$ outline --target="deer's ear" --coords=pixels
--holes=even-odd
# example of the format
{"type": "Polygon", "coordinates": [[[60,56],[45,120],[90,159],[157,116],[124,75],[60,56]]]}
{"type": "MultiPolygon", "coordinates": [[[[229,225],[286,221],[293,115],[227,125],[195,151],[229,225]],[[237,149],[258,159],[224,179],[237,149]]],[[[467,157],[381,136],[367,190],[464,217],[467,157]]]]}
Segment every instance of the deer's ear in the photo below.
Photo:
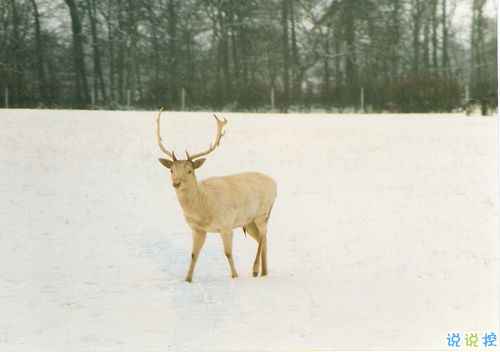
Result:
{"type": "Polygon", "coordinates": [[[196,169],[202,166],[203,164],[206,160],[206,159],[202,158],[204,159],[200,159],[193,161],[193,168],[196,169]]]}
{"type": "Polygon", "coordinates": [[[173,163],[173,161],[166,159],[160,158],[157,160],[159,160],[161,164],[170,169],[173,163]]]}

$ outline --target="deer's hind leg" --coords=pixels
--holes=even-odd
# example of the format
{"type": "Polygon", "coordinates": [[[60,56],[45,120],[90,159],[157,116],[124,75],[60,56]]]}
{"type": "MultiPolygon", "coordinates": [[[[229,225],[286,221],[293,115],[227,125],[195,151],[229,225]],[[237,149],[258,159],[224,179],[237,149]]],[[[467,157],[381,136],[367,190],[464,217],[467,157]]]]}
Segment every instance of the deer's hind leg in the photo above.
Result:
{"type": "Polygon", "coordinates": [[[266,218],[261,220],[257,220],[254,222],[258,230],[259,236],[259,247],[257,255],[260,256],[262,263],[262,267],[261,276],[267,276],[267,224],[268,218],[266,218]]]}

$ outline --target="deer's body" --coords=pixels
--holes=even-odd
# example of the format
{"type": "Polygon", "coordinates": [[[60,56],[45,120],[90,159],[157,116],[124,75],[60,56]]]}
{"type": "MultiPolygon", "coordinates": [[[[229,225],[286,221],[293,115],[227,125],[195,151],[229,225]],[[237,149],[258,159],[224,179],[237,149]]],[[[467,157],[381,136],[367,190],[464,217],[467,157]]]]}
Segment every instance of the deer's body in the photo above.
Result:
{"type": "Polygon", "coordinates": [[[233,229],[240,227],[257,241],[258,248],[253,267],[253,275],[257,276],[261,265],[261,276],[267,275],[267,225],[277,192],[276,182],[268,176],[255,172],[250,172],[220,177],[212,177],[198,183],[194,171],[203,164],[206,159],[196,159],[213,151],[219,143],[222,136],[222,128],[226,122],[217,119],[218,131],[215,143],[205,152],[191,156],[186,160],[177,160],[174,153],[165,149],[161,143],[160,130],[160,111],[157,120],[157,132],[159,148],[172,159],[158,159],[164,166],[170,169],[172,176],[172,184],[176,192],[178,200],[183,210],[185,219],[192,231],[193,237],[192,257],[186,280],[191,283],[195,265],[202,247],[205,241],[207,232],[220,233],[233,278],[237,277],[232,255],[232,243],[233,229]]]}
{"type": "Polygon", "coordinates": [[[268,217],[276,195],[276,185],[273,179],[265,175],[254,172],[249,172],[229,176],[208,178],[202,181],[195,187],[185,190],[177,190],[178,200],[183,210],[186,221],[190,227],[200,229],[207,232],[214,232],[218,233],[225,229],[243,227],[257,220],[264,219],[268,217]]]}

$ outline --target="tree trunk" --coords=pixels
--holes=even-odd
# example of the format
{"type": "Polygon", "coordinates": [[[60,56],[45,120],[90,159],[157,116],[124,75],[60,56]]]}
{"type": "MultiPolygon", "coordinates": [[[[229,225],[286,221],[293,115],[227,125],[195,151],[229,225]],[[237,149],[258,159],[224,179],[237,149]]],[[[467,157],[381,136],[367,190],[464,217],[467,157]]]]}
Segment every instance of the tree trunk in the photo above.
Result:
{"type": "Polygon", "coordinates": [[[323,95],[322,99],[324,104],[329,105],[329,101],[331,97],[331,72],[329,60],[330,52],[330,40],[329,33],[327,32],[324,43],[325,56],[323,60],[323,95]]]}
{"type": "Polygon", "coordinates": [[[127,56],[126,69],[127,67],[127,103],[134,103],[137,97],[138,86],[137,85],[137,74],[136,76],[138,61],[138,50],[137,45],[138,41],[137,20],[136,22],[137,12],[137,6],[134,0],[128,0],[127,5],[127,17],[126,21],[127,25],[126,31],[128,39],[127,56]]]}
{"type": "Polygon", "coordinates": [[[480,97],[486,94],[487,86],[483,83],[487,80],[485,76],[484,63],[485,60],[484,55],[484,24],[483,13],[485,2],[485,0],[473,0],[472,11],[471,40],[471,67],[470,71],[472,94],[477,97],[480,97]]]}
{"type": "Polygon", "coordinates": [[[124,34],[126,32],[126,28],[124,16],[125,9],[123,9],[121,3],[120,4],[117,10],[118,16],[118,39],[117,37],[118,45],[118,54],[116,66],[117,75],[118,83],[117,81],[118,93],[118,100],[119,104],[124,104],[126,100],[127,96],[127,87],[125,83],[126,66],[127,54],[127,47],[126,38],[124,34]]]}
{"type": "Polygon", "coordinates": [[[94,87],[93,91],[94,97],[94,101],[97,102],[98,100],[98,93],[100,93],[102,100],[106,101],[107,99],[105,88],[103,73],[101,63],[101,58],[97,34],[96,15],[96,5],[95,0],[86,0],[91,32],[93,52],[94,76],[94,87]]]}
{"type": "Polygon", "coordinates": [[[178,65],[177,40],[177,13],[176,4],[175,0],[169,0],[167,5],[168,19],[168,37],[169,59],[169,63],[168,67],[169,73],[169,90],[170,104],[179,105],[179,90],[180,88],[178,84],[178,65]]]}
{"type": "Polygon", "coordinates": [[[393,0],[393,7],[391,15],[392,28],[390,37],[391,43],[391,79],[394,81],[399,78],[399,57],[400,59],[399,50],[399,46],[401,34],[400,32],[401,22],[401,15],[400,11],[401,9],[401,5],[400,0],[393,0]]]}
{"type": "Polygon", "coordinates": [[[334,61],[335,67],[335,97],[337,101],[335,105],[341,109],[345,108],[345,84],[344,73],[342,70],[342,65],[340,51],[341,53],[341,34],[338,28],[334,30],[334,37],[333,35],[335,53],[336,53],[334,61]]]}
{"type": "Polygon", "coordinates": [[[288,19],[289,17],[289,0],[282,0],[282,34],[283,66],[283,95],[282,108],[283,112],[288,112],[290,93],[290,79],[289,75],[290,69],[289,37],[288,19]]]}
{"type": "Polygon", "coordinates": [[[78,11],[76,4],[74,0],[65,0],[70,12],[72,26],[73,42],[73,55],[75,75],[75,84],[77,104],[80,107],[84,107],[89,104],[90,98],[87,81],[84,57],[83,42],[82,28],[78,11]]]}
{"type": "Polygon", "coordinates": [[[302,74],[300,66],[300,62],[296,35],[295,20],[295,13],[294,0],[290,0],[290,6],[289,10],[290,14],[291,36],[291,45],[292,63],[291,67],[292,69],[292,73],[293,101],[298,102],[301,100],[302,96],[301,88],[302,80],[302,74]]]}
{"type": "Polygon", "coordinates": [[[358,106],[359,86],[357,71],[355,44],[355,28],[353,6],[351,3],[345,3],[346,9],[344,16],[345,24],[344,29],[345,41],[347,49],[345,68],[346,74],[346,80],[347,100],[349,105],[354,107],[358,106]]]}
{"type": "Polygon", "coordinates": [[[438,26],[439,24],[437,18],[438,4],[438,0],[432,0],[432,56],[432,66],[434,74],[437,74],[439,70],[438,57],[438,26]]]}
{"type": "Polygon", "coordinates": [[[37,5],[35,0],[30,0],[31,5],[33,9],[33,14],[35,22],[35,34],[36,56],[36,60],[37,64],[36,66],[39,89],[39,93],[41,101],[47,106],[51,107],[51,102],[48,96],[47,79],[44,64],[44,49],[43,40],[41,35],[40,18],[37,5]]]}
{"type": "Polygon", "coordinates": [[[228,34],[228,20],[227,22],[228,15],[219,7],[218,13],[219,37],[220,41],[218,45],[219,45],[219,51],[223,82],[222,91],[223,89],[224,104],[232,100],[232,94],[230,69],[228,34]]]}
{"type": "Polygon", "coordinates": [[[11,51],[11,58],[13,61],[14,70],[10,72],[14,75],[13,76],[8,83],[10,90],[9,97],[10,95],[11,106],[17,102],[21,102],[24,83],[24,68],[22,64],[23,60],[21,49],[21,37],[20,33],[22,29],[20,17],[18,10],[18,5],[15,0],[10,0],[12,15],[12,23],[13,27],[12,31],[12,35],[10,39],[11,51]]]}
{"type": "Polygon", "coordinates": [[[108,0],[107,14],[106,16],[107,20],[108,40],[108,53],[109,73],[109,96],[110,104],[113,105],[116,103],[117,96],[116,95],[116,88],[117,90],[115,79],[115,56],[114,52],[115,42],[115,30],[113,22],[113,16],[114,12],[113,5],[113,0],[108,0]]]}
{"type": "Polygon", "coordinates": [[[186,90],[188,101],[192,103],[196,103],[194,95],[196,84],[195,63],[193,46],[192,44],[193,38],[192,34],[188,28],[185,28],[183,34],[184,42],[186,45],[185,56],[186,79],[184,82],[184,86],[186,90]]]}
{"type": "Polygon", "coordinates": [[[234,71],[233,69],[234,82],[233,86],[234,92],[233,91],[234,98],[237,102],[239,106],[245,105],[246,103],[242,92],[244,89],[244,82],[241,78],[241,63],[240,56],[238,51],[239,47],[238,43],[241,36],[236,32],[234,23],[235,19],[233,16],[230,20],[232,24],[229,35],[230,40],[231,54],[234,71]]]}
{"type": "Polygon", "coordinates": [[[450,73],[449,71],[450,67],[449,65],[448,46],[448,38],[447,15],[447,0],[442,0],[442,36],[443,40],[442,49],[442,64],[443,76],[447,77],[450,73]]]}
{"type": "Polygon", "coordinates": [[[421,7],[422,5],[421,0],[416,0],[413,4],[412,16],[413,22],[413,34],[412,32],[413,40],[413,50],[412,71],[414,76],[418,75],[420,71],[420,37],[422,14],[421,7]]]}
{"type": "Polygon", "coordinates": [[[423,67],[424,65],[425,74],[429,74],[430,70],[430,29],[431,23],[430,12],[430,8],[427,3],[426,3],[424,11],[425,15],[424,22],[424,31],[423,54],[423,67]]]}

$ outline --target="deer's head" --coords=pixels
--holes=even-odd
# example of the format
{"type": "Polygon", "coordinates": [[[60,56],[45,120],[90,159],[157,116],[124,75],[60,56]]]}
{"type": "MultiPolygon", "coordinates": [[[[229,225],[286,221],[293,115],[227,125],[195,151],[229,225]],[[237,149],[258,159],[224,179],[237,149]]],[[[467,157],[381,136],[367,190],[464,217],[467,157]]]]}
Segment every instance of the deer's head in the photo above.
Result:
{"type": "Polygon", "coordinates": [[[177,190],[181,190],[190,187],[197,182],[195,173],[195,169],[199,168],[204,163],[206,159],[202,158],[197,160],[177,160],[173,153],[173,160],[163,158],[159,158],[160,163],[169,169],[170,169],[173,187],[177,190]]]}
{"type": "Polygon", "coordinates": [[[178,160],[176,157],[174,152],[166,149],[162,144],[162,139],[160,133],[160,120],[163,107],[159,112],[157,118],[157,137],[160,150],[166,154],[170,159],[159,158],[160,163],[171,170],[172,184],[176,190],[188,189],[197,183],[195,172],[195,170],[202,166],[206,159],[201,157],[206,156],[218,147],[221,139],[224,134],[222,130],[223,126],[228,122],[225,118],[222,122],[214,113],[214,116],[217,122],[217,135],[215,140],[206,151],[192,155],[191,155],[186,151],[187,160],[178,160]]]}

